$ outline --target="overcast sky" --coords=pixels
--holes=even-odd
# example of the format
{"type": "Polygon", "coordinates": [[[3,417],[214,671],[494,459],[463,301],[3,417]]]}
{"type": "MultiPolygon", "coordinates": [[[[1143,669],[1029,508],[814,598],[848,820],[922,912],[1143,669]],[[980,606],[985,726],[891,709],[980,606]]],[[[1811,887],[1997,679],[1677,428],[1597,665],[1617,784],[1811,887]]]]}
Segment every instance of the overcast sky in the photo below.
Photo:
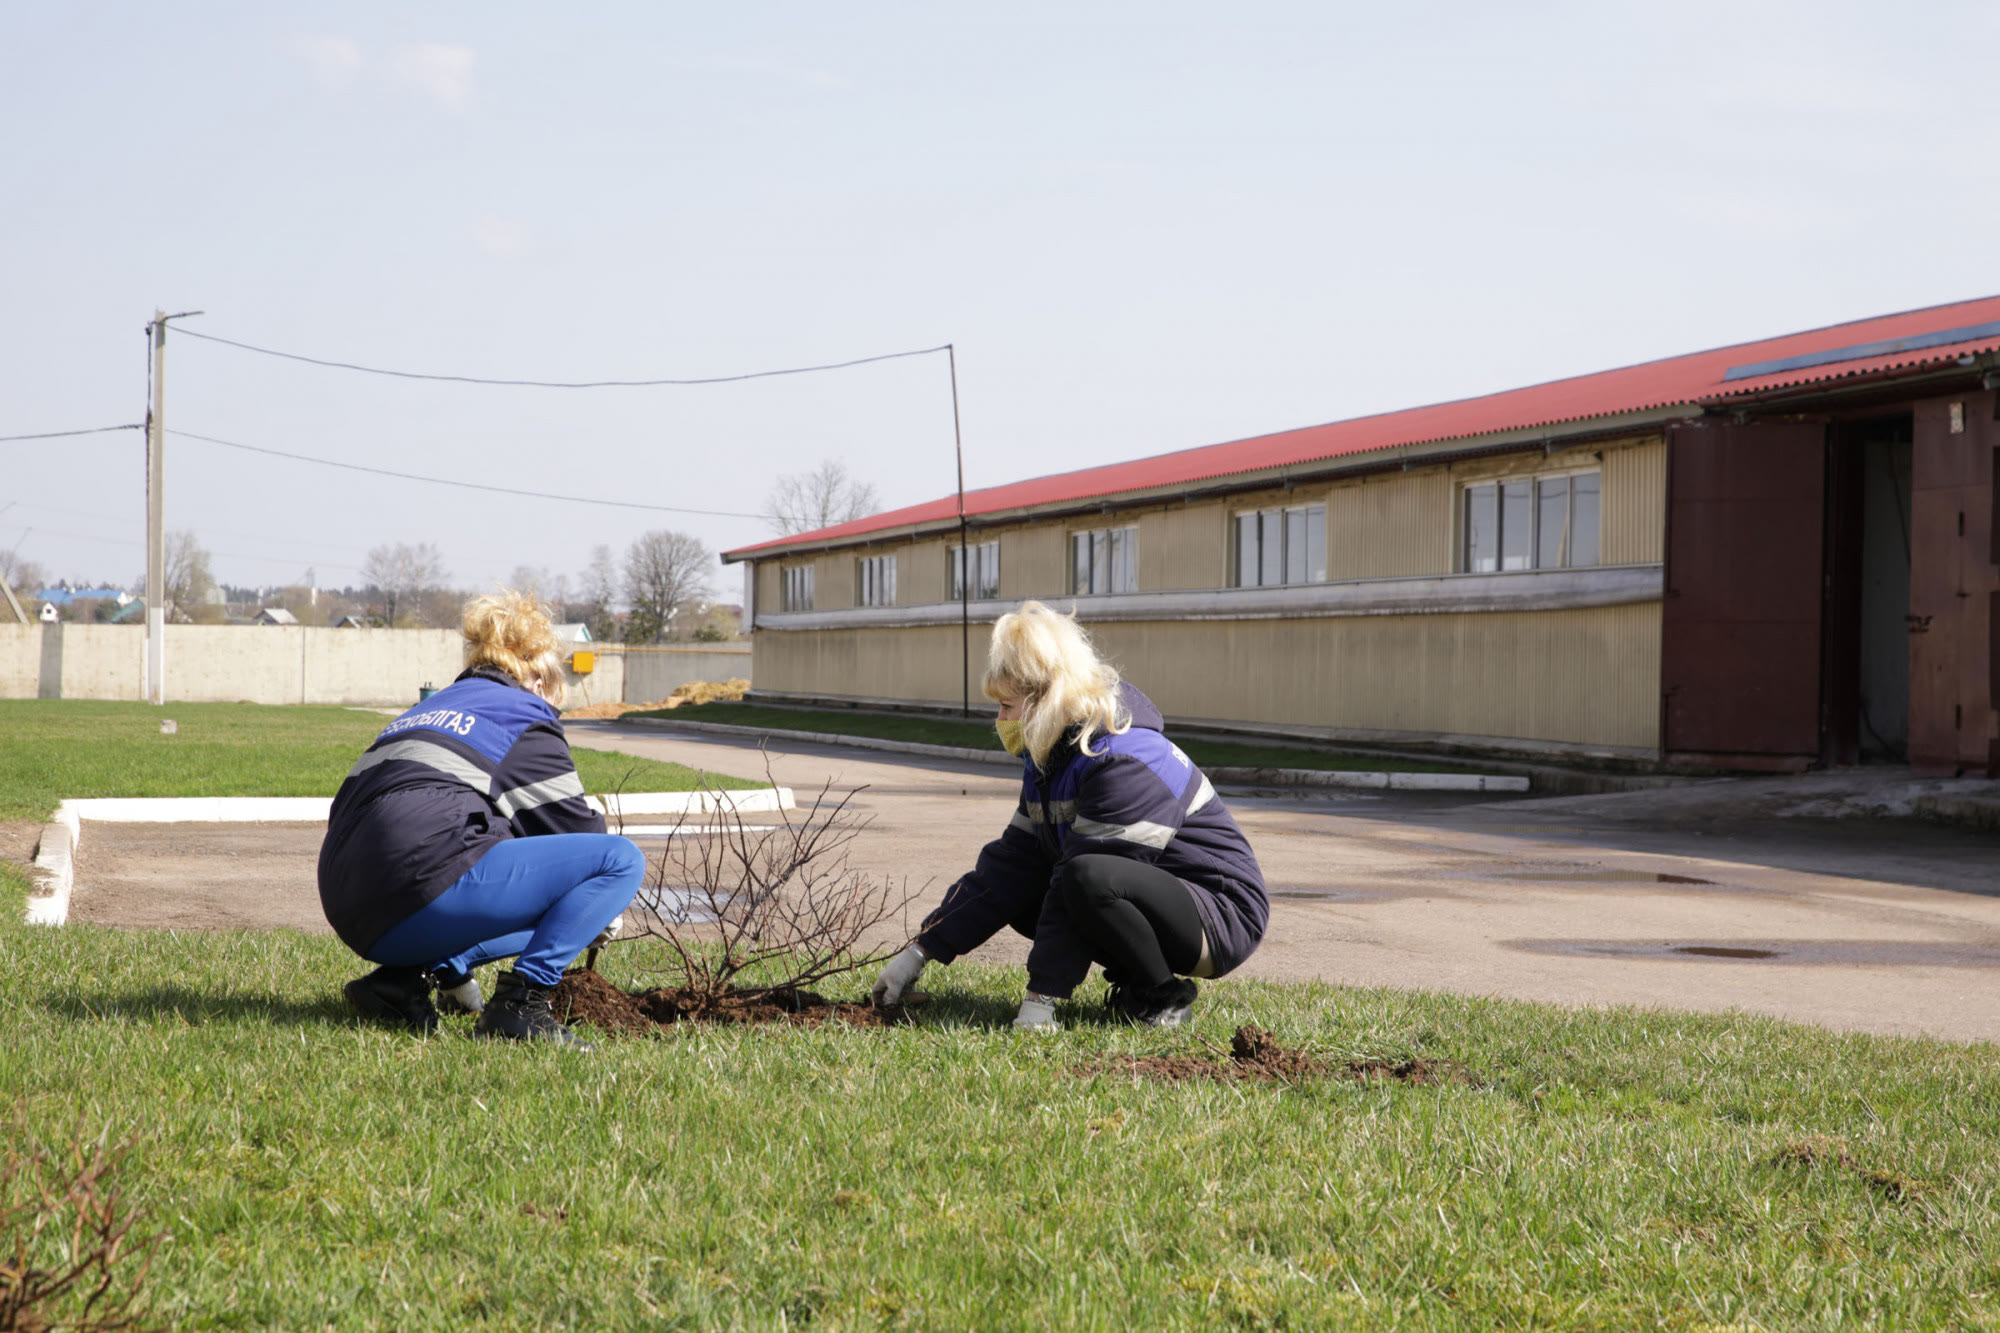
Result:
{"type": "MultiPolygon", "coordinates": [[[[146,391],[143,325],[155,307],[207,311],[187,328],[325,358],[448,374],[557,380],[720,375],[956,342],[971,486],[1519,385],[1801,328],[1998,291],[2000,5],[1707,3],[1617,6],[1165,4],[849,5],[494,4],[11,5],[0,34],[0,435],[139,421],[146,391]]],[[[951,401],[942,357],[719,387],[555,391],[380,380],[172,338],[166,389],[169,428],[385,468],[667,506],[755,513],[776,474],[842,457],[894,507],[952,489],[951,401]]],[[[723,549],[767,536],[760,521],[507,498],[357,474],[169,438],[168,525],[200,534],[226,582],[345,584],[378,542],[435,541],[461,585],[487,584],[523,564],[578,571],[594,547],[671,526],[723,549]]],[[[1,542],[63,577],[126,582],[143,568],[144,450],[138,433],[0,447],[1,542]]]]}

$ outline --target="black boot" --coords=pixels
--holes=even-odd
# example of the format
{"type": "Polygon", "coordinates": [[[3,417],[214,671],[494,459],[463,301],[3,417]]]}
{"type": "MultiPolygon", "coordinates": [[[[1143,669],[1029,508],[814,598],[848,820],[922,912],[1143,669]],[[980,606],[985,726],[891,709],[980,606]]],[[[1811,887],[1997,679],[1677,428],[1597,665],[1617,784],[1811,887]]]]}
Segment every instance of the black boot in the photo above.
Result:
{"type": "Polygon", "coordinates": [[[543,1041],[587,1052],[592,1048],[554,1018],[551,1007],[553,988],[535,985],[511,970],[499,973],[493,995],[486,1001],[474,1030],[474,1036],[543,1041]]]}
{"type": "Polygon", "coordinates": [[[1157,986],[1145,987],[1121,986],[1115,988],[1107,999],[1107,1008],[1135,1025],[1162,1028],[1176,1028],[1189,1020],[1199,987],[1192,979],[1172,977],[1157,986]]]}
{"type": "Polygon", "coordinates": [[[381,967],[346,984],[344,994],[350,1004],[364,1016],[389,1025],[400,1026],[419,1034],[427,1034],[438,1028],[440,1017],[431,999],[429,978],[421,967],[381,967]]]}

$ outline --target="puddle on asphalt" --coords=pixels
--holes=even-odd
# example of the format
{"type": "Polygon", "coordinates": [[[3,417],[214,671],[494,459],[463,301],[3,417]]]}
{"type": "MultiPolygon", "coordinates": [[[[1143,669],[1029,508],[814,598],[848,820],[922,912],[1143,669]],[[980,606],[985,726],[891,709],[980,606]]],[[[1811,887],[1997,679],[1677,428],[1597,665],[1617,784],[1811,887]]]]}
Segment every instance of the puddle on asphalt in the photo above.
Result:
{"type": "Polygon", "coordinates": [[[1503,947],[1537,954],[1630,960],[1713,961],[1805,965],[1992,968],[2000,965],[2000,946],[1945,941],[1849,940],[1782,940],[1676,941],[1589,939],[1504,940],[1503,947]]]}
{"type": "Polygon", "coordinates": [[[1620,884],[1633,883],[1689,885],[1714,885],[1716,881],[1664,872],[1603,869],[1583,871],[1512,871],[1495,873],[1493,879],[1539,882],[1620,884]]]}
{"type": "Polygon", "coordinates": [[[685,925],[715,922],[717,918],[705,895],[696,889],[648,886],[640,889],[633,904],[641,915],[649,915],[665,923],[685,925]]]}

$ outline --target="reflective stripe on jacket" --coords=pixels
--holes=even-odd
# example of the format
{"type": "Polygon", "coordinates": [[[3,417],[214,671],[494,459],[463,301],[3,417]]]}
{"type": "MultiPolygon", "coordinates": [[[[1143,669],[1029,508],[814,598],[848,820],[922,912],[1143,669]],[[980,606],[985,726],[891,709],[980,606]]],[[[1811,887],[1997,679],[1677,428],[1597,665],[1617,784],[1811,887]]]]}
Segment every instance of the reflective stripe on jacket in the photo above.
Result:
{"type": "Polygon", "coordinates": [[[1092,960],[1058,899],[1048,893],[1059,864],[1085,854],[1116,854],[1158,865],[1188,885],[1200,916],[1217,977],[1234,969],[1256,949],[1267,926],[1269,905],[1261,871],[1243,833],[1205,775],[1164,735],[1162,714],[1143,693],[1127,683],[1123,688],[1132,728],[1119,735],[1093,737],[1094,756],[1080,753],[1071,735],[1050,756],[1046,775],[1024,757],[1022,798],[1005,831],[983,849],[973,870],[950,888],[941,906],[927,917],[917,941],[928,956],[946,964],[1008,926],[1035,941],[1028,960],[1029,989],[1041,994],[1066,997],[1085,978],[1092,960]]]}
{"type": "Polygon", "coordinates": [[[605,831],[604,817],[589,807],[555,709],[498,668],[476,667],[390,723],[357,761],[334,799],[318,865],[318,882],[325,917],[345,944],[362,954],[390,928],[421,909],[466,873],[493,845],[510,838],[555,833],[605,831]]]}

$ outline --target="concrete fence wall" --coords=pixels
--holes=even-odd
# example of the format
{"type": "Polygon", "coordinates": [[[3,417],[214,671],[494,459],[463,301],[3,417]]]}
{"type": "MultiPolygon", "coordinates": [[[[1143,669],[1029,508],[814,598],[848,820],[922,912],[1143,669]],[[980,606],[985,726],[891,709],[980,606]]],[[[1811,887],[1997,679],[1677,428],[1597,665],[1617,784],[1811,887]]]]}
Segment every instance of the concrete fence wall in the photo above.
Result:
{"type": "MultiPolygon", "coordinates": [[[[246,626],[169,625],[165,637],[166,688],[168,701],[244,701],[269,704],[395,705],[413,703],[422,684],[446,685],[462,667],[462,639],[456,631],[246,626]]],[[[140,626],[58,623],[46,625],[0,625],[0,696],[140,701],[144,695],[144,629],[140,626]]]]}
{"type": "Polygon", "coordinates": [[[624,702],[649,702],[664,699],[678,686],[699,681],[722,682],[735,678],[751,679],[752,649],[747,642],[739,644],[715,644],[684,647],[676,646],[626,647],[622,652],[624,675],[624,702]]]}
{"type": "MultiPolygon", "coordinates": [[[[406,705],[415,702],[421,685],[447,685],[462,669],[463,641],[456,630],[172,625],[165,632],[168,701],[244,701],[268,704],[406,705]]],[[[139,701],[144,692],[144,630],[141,625],[0,624],[0,698],[59,698],[139,701]]],[[[750,646],[731,644],[683,648],[607,646],[597,651],[593,672],[568,676],[568,705],[662,699],[681,683],[750,676],[750,646]]]]}

